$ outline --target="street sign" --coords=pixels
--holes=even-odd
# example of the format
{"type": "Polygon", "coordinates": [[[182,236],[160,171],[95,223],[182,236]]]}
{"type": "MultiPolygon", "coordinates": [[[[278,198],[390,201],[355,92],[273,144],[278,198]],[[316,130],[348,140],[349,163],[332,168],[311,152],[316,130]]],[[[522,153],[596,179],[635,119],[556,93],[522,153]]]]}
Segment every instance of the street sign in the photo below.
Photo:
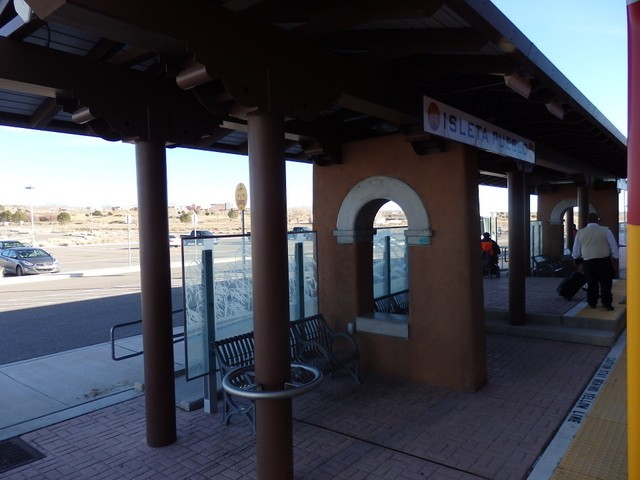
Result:
{"type": "Polygon", "coordinates": [[[238,210],[244,211],[246,207],[248,198],[248,193],[246,188],[243,183],[239,183],[236,188],[235,193],[235,199],[238,210]]]}

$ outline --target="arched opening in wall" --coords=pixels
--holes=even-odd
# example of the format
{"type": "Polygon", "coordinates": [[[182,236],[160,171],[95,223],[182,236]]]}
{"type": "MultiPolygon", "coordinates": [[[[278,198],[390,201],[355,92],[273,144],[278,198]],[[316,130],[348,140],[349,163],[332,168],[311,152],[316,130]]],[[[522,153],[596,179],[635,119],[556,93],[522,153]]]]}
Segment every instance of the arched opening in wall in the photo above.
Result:
{"type": "MultiPolygon", "coordinates": [[[[366,179],[354,186],[346,196],[339,211],[334,235],[339,244],[358,244],[358,271],[371,277],[356,282],[358,298],[370,305],[366,298],[376,298],[374,312],[360,314],[356,320],[357,330],[387,335],[408,338],[409,286],[409,252],[411,248],[425,247],[431,244],[432,233],[428,211],[420,195],[406,183],[396,178],[384,176],[375,176],[366,179]],[[404,221],[404,226],[391,224],[404,221]],[[389,205],[391,200],[398,206],[389,205]],[[389,215],[388,210],[396,212],[389,215]],[[399,211],[406,217],[401,218],[399,211]]],[[[360,311],[367,312],[368,306],[360,311]]]]}
{"type": "Polygon", "coordinates": [[[409,250],[405,235],[407,227],[407,219],[401,207],[393,202],[389,201],[382,206],[376,214],[374,222],[375,233],[373,237],[372,270],[372,279],[374,311],[388,313],[408,315],[409,307],[408,295],[409,287],[409,250]]]}
{"type": "MultiPolygon", "coordinates": [[[[549,224],[552,226],[562,226],[562,233],[557,232],[556,236],[558,243],[562,237],[562,254],[567,256],[572,249],[577,228],[579,212],[577,208],[577,200],[574,196],[560,201],[554,206],[549,218],[549,224]]],[[[589,212],[595,211],[593,205],[589,204],[589,212]]]]}

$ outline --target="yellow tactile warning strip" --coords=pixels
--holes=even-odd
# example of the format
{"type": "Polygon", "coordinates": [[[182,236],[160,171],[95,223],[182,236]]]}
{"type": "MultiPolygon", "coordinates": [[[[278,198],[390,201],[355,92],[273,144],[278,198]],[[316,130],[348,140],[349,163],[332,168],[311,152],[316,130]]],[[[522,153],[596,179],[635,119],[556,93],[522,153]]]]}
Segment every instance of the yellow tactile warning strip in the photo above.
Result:
{"type": "Polygon", "coordinates": [[[551,480],[620,480],[627,479],[627,428],[626,405],[626,348],[615,364],[613,370],[555,472],[551,480]]]}
{"type": "Polygon", "coordinates": [[[576,314],[575,317],[592,318],[596,318],[606,320],[617,320],[623,312],[626,312],[626,279],[618,279],[612,286],[613,303],[614,311],[606,311],[600,304],[595,308],[586,307],[576,314]]]}

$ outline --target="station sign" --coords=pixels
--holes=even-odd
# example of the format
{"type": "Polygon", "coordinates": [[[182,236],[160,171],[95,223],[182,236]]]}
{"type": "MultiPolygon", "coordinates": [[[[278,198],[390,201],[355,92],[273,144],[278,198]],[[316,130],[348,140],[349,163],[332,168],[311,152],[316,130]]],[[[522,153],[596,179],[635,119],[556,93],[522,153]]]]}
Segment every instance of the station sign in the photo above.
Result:
{"type": "Polygon", "coordinates": [[[423,130],[428,133],[474,146],[480,149],[504,156],[531,163],[535,163],[535,143],[529,140],[494,125],[428,97],[424,96],[423,101],[424,118],[423,123],[423,130]]]}

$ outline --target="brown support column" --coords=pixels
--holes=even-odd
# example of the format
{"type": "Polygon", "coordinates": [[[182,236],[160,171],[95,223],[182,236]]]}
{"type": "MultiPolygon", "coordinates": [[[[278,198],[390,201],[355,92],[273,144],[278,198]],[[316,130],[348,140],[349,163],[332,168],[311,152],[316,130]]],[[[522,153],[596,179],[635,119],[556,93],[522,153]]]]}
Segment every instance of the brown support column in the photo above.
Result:
{"type": "MultiPolygon", "coordinates": [[[[256,381],[263,386],[263,391],[282,390],[290,375],[290,355],[288,345],[289,316],[286,187],[284,153],[284,126],[282,117],[271,113],[255,112],[248,116],[248,145],[251,195],[253,296],[256,381]]],[[[290,400],[257,400],[256,405],[258,480],[288,480],[293,478],[292,408],[290,400]]]]}
{"type": "Polygon", "coordinates": [[[514,325],[522,325],[526,324],[525,315],[525,271],[524,228],[525,222],[524,193],[524,180],[522,171],[518,170],[508,173],[508,178],[509,240],[509,324],[514,325]]]}
{"type": "Polygon", "coordinates": [[[166,240],[169,232],[168,219],[166,156],[163,142],[153,141],[136,142],[137,181],[141,277],[141,302],[142,312],[147,442],[150,447],[166,446],[177,440],[176,425],[172,317],[170,256],[166,240]]]}
{"type": "Polygon", "coordinates": [[[587,224],[587,218],[589,211],[589,189],[588,185],[582,185],[577,188],[577,196],[578,210],[578,228],[584,228],[587,224]]]}

